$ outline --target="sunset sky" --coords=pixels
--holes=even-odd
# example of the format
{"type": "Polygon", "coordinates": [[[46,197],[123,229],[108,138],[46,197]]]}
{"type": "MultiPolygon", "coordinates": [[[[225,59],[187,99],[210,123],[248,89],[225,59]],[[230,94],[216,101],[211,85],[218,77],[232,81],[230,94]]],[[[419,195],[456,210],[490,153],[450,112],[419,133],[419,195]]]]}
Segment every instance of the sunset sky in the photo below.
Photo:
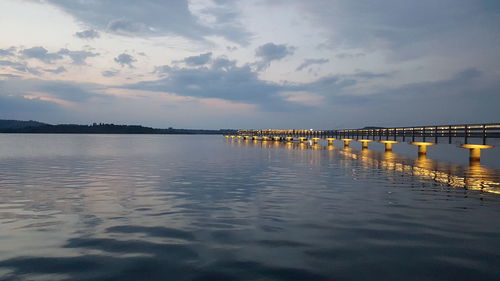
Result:
{"type": "Polygon", "coordinates": [[[330,129],[372,126],[392,126],[492,122],[500,121],[500,0],[421,0],[417,1],[385,0],[247,0],[241,1],[219,0],[0,0],[0,119],[38,120],[43,122],[88,124],[95,122],[181,128],[301,128],[330,129]]]}

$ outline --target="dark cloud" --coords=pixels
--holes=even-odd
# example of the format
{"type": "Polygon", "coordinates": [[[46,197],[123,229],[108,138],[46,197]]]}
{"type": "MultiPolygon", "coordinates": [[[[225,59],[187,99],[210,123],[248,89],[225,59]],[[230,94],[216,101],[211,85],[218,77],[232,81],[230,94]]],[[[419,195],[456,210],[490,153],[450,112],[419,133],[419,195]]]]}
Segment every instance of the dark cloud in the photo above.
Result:
{"type": "Polygon", "coordinates": [[[63,58],[63,56],[59,53],[57,52],[53,53],[49,53],[48,50],[43,47],[39,46],[37,46],[30,48],[21,50],[21,54],[26,58],[32,58],[37,59],[46,63],[50,63],[56,60],[64,59],[63,58]]]}
{"type": "Polygon", "coordinates": [[[23,119],[27,118],[34,113],[42,112],[49,113],[53,112],[54,110],[58,110],[58,105],[54,103],[46,101],[41,100],[36,98],[25,98],[21,96],[6,96],[0,94],[0,112],[2,112],[4,118],[7,116],[14,116],[10,114],[21,117],[18,119],[23,119]]]}
{"type": "Polygon", "coordinates": [[[215,69],[220,69],[228,71],[236,66],[236,61],[228,59],[225,57],[217,57],[212,63],[212,67],[215,69]]]}
{"type": "Polygon", "coordinates": [[[184,59],[184,62],[189,66],[199,66],[207,64],[211,59],[212,55],[211,51],[207,53],[201,54],[197,56],[191,56],[184,59]]]}
{"type": "Polygon", "coordinates": [[[134,68],[133,63],[137,61],[134,57],[128,54],[124,53],[121,54],[114,58],[114,61],[122,66],[122,67],[127,66],[130,68],[134,68]]]}
{"type": "Polygon", "coordinates": [[[117,75],[118,73],[119,75],[119,70],[105,70],[107,71],[103,71],[101,74],[105,77],[113,77],[117,75]]]}
{"type": "MultiPolygon", "coordinates": [[[[317,28],[318,34],[326,39],[322,46],[332,49],[355,49],[362,53],[377,51],[382,51],[387,59],[400,61],[415,59],[432,54],[447,56],[451,55],[464,57],[465,53],[476,55],[481,52],[485,53],[485,57],[490,57],[486,53],[498,48],[498,43],[492,34],[497,34],[500,22],[498,1],[443,0],[439,1],[428,0],[414,1],[405,1],[383,0],[379,1],[363,0],[356,1],[344,0],[333,1],[329,0],[304,1],[300,0],[280,1],[273,1],[267,0],[267,5],[280,5],[293,6],[298,9],[300,14],[317,28]]],[[[340,58],[351,58],[351,53],[344,55],[340,54],[340,58]]]]}
{"type": "Polygon", "coordinates": [[[189,96],[209,98],[216,98],[259,105],[263,110],[278,111],[305,110],[306,105],[286,101],[281,93],[288,92],[308,92],[312,94],[327,95],[341,91],[345,88],[356,84],[360,77],[348,76],[333,76],[323,78],[311,83],[296,84],[288,83],[274,83],[258,79],[258,72],[254,71],[250,65],[237,66],[236,61],[230,60],[224,57],[216,57],[210,64],[195,68],[188,68],[165,66],[156,67],[155,72],[160,74],[164,78],[154,81],[147,81],[127,86],[128,88],[154,91],[169,92],[184,96],[189,96]]]}
{"type": "Polygon", "coordinates": [[[261,58],[266,61],[279,60],[289,55],[293,54],[294,47],[289,47],[285,44],[282,44],[278,45],[270,42],[270,43],[265,44],[260,46],[256,49],[256,56],[261,58]]]}
{"type": "Polygon", "coordinates": [[[11,68],[17,71],[31,74],[36,75],[40,75],[41,73],[40,71],[35,68],[30,67],[25,63],[18,62],[14,61],[4,60],[0,60],[0,66],[10,67],[11,68]]]}
{"type": "MultiPolygon", "coordinates": [[[[237,15],[228,15],[221,12],[223,7],[215,10],[203,11],[218,19],[214,24],[202,24],[199,18],[193,15],[189,8],[188,1],[182,0],[146,0],[142,1],[128,0],[82,1],[48,0],[48,2],[61,8],[92,28],[126,36],[153,36],[176,35],[196,40],[203,40],[204,36],[218,35],[235,42],[242,43],[248,42],[248,33],[238,21],[237,15]]],[[[233,5],[229,3],[219,3],[221,7],[233,5]]]]}
{"type": "Polygon", "coordinates": [[[260,80],[257,73],[253,71],[248,65],[238,67],[235,62],[224,58],[216,58],[212,65],[195,68],[184,68],[165,66],[156,68],[157,72],[165,75],[167,77],[154,81],[143,82],[128,86],[130,88],[157,91],[172,92],[180,95],[210,98],[218,98],[235,101],[241,101],[264,104],[269,103],[275,103],[282,100],[275,95],[283,88],[276,84],[260,80]]]}
{"type": "Polygon", "coordinates": [[[477,69],[471,68],[459,72],[448,79],[429,82],[410,83],[402,86],[375,91],[368,95],[356,96],[345,94],[331,98],[329,102],[338,104],[339,110],[356,112],[355,121],[359,124],[369,124],[366,120],[371,120],[372,124],[383,124],[387,126],[414,125],[444,123],[474,123],[489,122],[498,119],[497,106],[500,102],[500,97],[497,93],[500,86],[500,81],[489,81],[486,75],[477,69]]]}
{"type": "Polygon", "coordinates": [[[77,31],[74,35],[79,38],[82,39],[95,39],[100,37],[100,36],[99,32],[94,29],[87,29],[89,30],[85,30],[78,32],[77,31]]]}
{"type": "Polygon", "coordinates": [[[129,20],[123,19],[116,19],[111,21],[110,21],[107,27],[107,30],[117,34],[129,36],[133,36],[139,34],[146,34],[153,31],[153,27],[148,27],[146,24],[129,20]]]}
{"type": "Polygon", "coordinates": [[[218,5],[215,7],[207,8],[202,11],[207,17],[215,19],[209,24],[217,34],[243,45],[247,45],[252,35],[245,27],[239,18],[241,17],[238,11],[237,7],[235,7],[236,1],[214,1],[218,5]]]}
{"type": "Polygon", "coordinates": [[[53,63],[54,61],[63,59],[65,57],[69,57],[72,61],[73,64],[82,65],[86,64],[86,59],[90,57],[95,57],[99,55],[99,53],[94,53],[86,50],[74,51],[65,48],[61,49],[57,52],[52,52],[51,54],[48,50],[40,46],[36,46],[31,48],[21,50],[20,52],[24,58],[28,58],[37,59],[43,62],[48,63],[53,63]]]}
{"type": "Polygon", "coordinates": [[[324,64],[329,62],[329,59],[319,58],[321,59],[305,59],[303,63],[297,67],[296,71],[300,71],[312,65],[317,64],[324,64]]]}
{"type": "Polygon", "coordinates": [[[260,61],[256,63],[257,69],[261,70],[268,67],[272,61],[280,60],[289,55],[292,55],[295,49],[296,48],[288,46],[285,44],[280,44],[278,45],[271,42],[260,46],[256,50],[255,55],[260,58],[260,61]]]}

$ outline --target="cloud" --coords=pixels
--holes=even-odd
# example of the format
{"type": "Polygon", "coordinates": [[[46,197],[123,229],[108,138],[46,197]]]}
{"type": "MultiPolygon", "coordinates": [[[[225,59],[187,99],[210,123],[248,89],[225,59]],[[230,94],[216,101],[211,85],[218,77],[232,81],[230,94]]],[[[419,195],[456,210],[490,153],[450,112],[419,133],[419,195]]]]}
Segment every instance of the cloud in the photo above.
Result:
{"type": "Polygon", "coordinates": [[[144,23],[136,22],[124,19],[117,19],[110,21],[107,27],[107,30],[117,34],[129,36],[131,36],[139,34],[146,34],[154,31],[154,27],[149,27],[145,24],[144,23]]]}
{"type": "Polygon", "coordinates": [[[55,74],[59,74],[68,71],[62,66],[59,67],[55,69],[44,69],[45,72],[47,72],[55,74]]]}
{"type": "Polygon", "coordinates": [[[21,96],[8,95],[4,95],[0,94],[0,112],[2,112],[2,117],[5,118],[8,116],[19,116],[18,119],[30,119],[30,115],[37,112],[44,112],[48,113],[52,112],[58,108],[57,104],[51,102],[45,101],[38,99],[29,98],[25,98],[21,96]]]}
{"type": "Polygon", "coordinates": [[[0,86],[3,90],[3,93],[8,95],[23,96],[33,96],[35,92],[37,97],[44,97],[70,102],[80,102],[87,101],[93,98],[106,98],[108,97],[95,93],[103,89],[103,87],[95,84],[81,83],[54,80],[50,81],[38,79],[12,79],[8,80],[0,81],[0,86]]]}
{"type": "Polygon", "coordinates": [[[215,33],[228,39],[234,42],[240,43],[242,45],[247,45],[252,35],[245,27],[243,22],[241,20],[241,14],[238,12],[237,1],[214,1],[217,6],[205,8],[201,12],[204,17],[214,19],[207,24],[214,30],[215,33]]]}
{"type": "Polygon", "coordinates": [[[25,73],[27,73],[35,75],[39,75],[42,73],[35,68],[33,68],[29,67],[26,63],[23,63],[14,61],[4,60],[0,60],[0,66],[3,66],[12,68],[13,70],[25,73]]]}
{"type": "Polygon", "coordinates": [[[280,60],[288,55],[294,54],[293,53],[294,48],[293,47],[289,47],[285,44],[276,45],[276,44],[270,42],[270,43],[265,44],[260,46],[256,49],[256,56],[261,58],[266,61],[279,60],[280,60]]]}
{"type": "Polygon", "coordinates": [[[317,64],[324,64],[329,62],[329,59],[319,58],[321,59],[305,59],[303,63],[297,67],[296,71],[300,71],[312,65],[317,64]]]}
{"type": "Polygon", "coordinates": [[[276,95],[281,89],[279,85],[261,80],[258,77],[257,73],[253,71],[249,65],[245,65],[240,67],[236,66],[236,62],[223,58],[215,58],[211,65],[194,68],[187,68],[164,66],[157,67],[156,72],[164,75],[165,77],[155,81],[146,81],[126,86],[127,88],[155,91],[169,92],[184,96],[211,98],[217,98],[234,101],[242,101],[254,103],[275,103],[283,100],[276,95]]]}
{"type": "Polygon", "coordinates": [[[47,93],[54,97],[67,101],[74,102],[79,102],[86,101],[93,97],[102,96],[96,94],[92,92],[93,88],[86,85],[75,83],[65,82],[61,81],[45,82],[40,82],[36,81],[35,83],[39,85],[36,86],[37,91],[47,93]]]}
{"type": "Polygon", "coordinates": [[[62,55],[69,56],[71,59],[73,64],[79,65],[83,65],[86,64],[86,59],[90,57],[95,57],[99,55],[99,53],[94,53],[87,51],[83,50],[79,51],[71,51],[67,49],[62,49],[57,53],[62,55]]]}
{"type": "Polygon", "coordinates": [[[278,45],[271,42],[260,46],[256,50],[255,55],[261,59],[260,61],[256,63],[257,69],[260,70],[267,68],[273,60],[274,61],[280,60],[285,57],[293,54],[295,49],[296,48],[288,46],[285,44],[280,44],[278,45]]]}
{"type": "Polygon", "coordinates": [[[212,55],[211,51],[207,53],[201,54],[197,56],[191,56],[184,59],[184,62],[189,66],[198,66],[207,64],[210,60],[212,55]]]}
{"type": "Polygon", "coordinates": [[[203,14],[217,18],[217,22],[203,22],[198,16],[193,14],[188,1],[180,0],[165,1],[161,0],[146,0],[142,1],[126,0],[88,1],[49,0],[46,2],[59,7],[94,29],[101,30],[125,36],[137,36],[144,37],[176,35],[195,40],[204,40],[205,36],[218,35],[237,43],[246,43],[248,39],[247,32],[242,25],[237,23],[238,17],[231,3],[220,3],[219,9],[204,9],[203,14]],[[225,6],[227,11],[232,11],[233,15],[227,15],[222,12],[225,6]]]}
{"type": "Polygon", "coordinates": [[[305,1],[300,0],[280,1],[271,1],[267,0],[266,5],[276,5],[277,10],[283,6],[294,7],[303,18],[316,28],[312,31],[326,39],[322,45],[333,50],[343,49],[347,50],[346,55],[340,54],[338,58],[342,59],[358,57],[357,53],[368,53],[380,52],[388,59],[392,61],[399,61],[412,60],[432,55],[437,55],[454,57],[461,56],[457,60],[466,59],[465,52],[474,56],[481,51],[493,52],[494,48],[498,49],[498,43],[492,34],[496,34],[500,23],[498,1],[483,1],[449,0],[435,1],[431,0],[411,1],[403,1],[383,0],[379,1],[363,0],[356,1],[344,0],[333,1],[329,0],[305,1]]]}
{"type": "Polygon", "coordinates": [[[351,59],[358,58],[366,56],[366,54],[359,52],[357,53],[340,53],[335,55],[336,58],[341,59],[351,59]]]}
{"type": "Polygon", "coordinates": [[[77,31],[74,35],[79,38],[82,39],[95,39],[100,37],[100,36],[99,32],[94,29],[87,29],[89,30],[85,30],[78,32],[77,31]]]}
{"type": "Polygon", "coordinates": [[[86,59],[90,57],[95,57],[99,55],[99,53],[95,53],[83,50],[77,51],[72,51],[68,49],[64,48],[60,49],[58,52],[54,52],[50,53],[48,50],[40,46],[36,46],[31,48],[21,50],[20,52],[24,58],[38,59],[39,60],[46,63],[52,63],[55,61],[63,59],[65,57],[69,57],[72,61],[73,64],[82,65],[86,64],[86,59]]]}
{"type": "Polygon", "coordinates": [[[324,105],[324,97],[318,94],[304,91],[287,91],[279,94],[280,96],[284,98],[284,100],[302,105],[313,107],[318,107],[322,105],[324,105]]]}
{"type": "Polygon", "coordinates": [[[130,68],[134,68],[133,63],[137,61],[134,57],[128,54],[124,53],[121,54],[114,58],[114,61],[122,66],[122,67],[127,66],[130,68]]]}
{"type": "Polygon", "coordinates": [[[53,53],[49,53],[48,50],[43,47],[39,46],[37,46],[30,48],[21,50],[21,54],[26,58],[32,58],[37,59],[46,63],[50,63],[56,60],[64,59],[63,58],[63,56],[57,52],[53,53]]]}
{"type": "Polygon", "coordinates": [[[119,75],[119,70],[105,70],[107,71],[103,71],[101,74],[105,77],[113,77],[117,75],[118,73],[119,75]]]}
{"type": "Polygon", "coordinates": [[[9,47],[11,48],[4,49],[0,49],[0,57],[13,56],[15,55],[16,49],[15,47],[9,47]]]}

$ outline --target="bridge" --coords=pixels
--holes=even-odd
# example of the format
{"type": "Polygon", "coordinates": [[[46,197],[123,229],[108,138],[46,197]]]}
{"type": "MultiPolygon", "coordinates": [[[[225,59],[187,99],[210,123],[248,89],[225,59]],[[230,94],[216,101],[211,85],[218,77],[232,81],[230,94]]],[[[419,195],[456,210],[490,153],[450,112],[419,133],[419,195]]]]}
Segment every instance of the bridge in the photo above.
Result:
{"type": "Polygon", "coordinates": [[[320,140],[326,141],[327,145],[333,145],[334,141],[342,141],[345,147],[349,147],[351,141],[356,141],[362,143],[362,149],[367,149],[369,142],[375,141],[385,144],[385,151],[391,151],[393,145],[402,142],[407,142],[411,145],[418,146],[418,155],[425,155],[427,152],[427,147],[440,143],[447,143],[452,144],[452,141],[457,139],[461,141],[460,148],[469,149],[469,158],[471,162],[479,162],[482,149],[489,149],[495,147],[492,145],[487,145],[487,139],[500,139],[500,123],[489,123],[487,124],[472,124],[421,126],[413,127],[373,128],[331,130],[279,129],[243,130],[238,130],[236,135],[225,135],[226,138],[262,141],[279,141],[292,142],[297,141],[303,143],[309,142],[316,145],[320,140]]]}

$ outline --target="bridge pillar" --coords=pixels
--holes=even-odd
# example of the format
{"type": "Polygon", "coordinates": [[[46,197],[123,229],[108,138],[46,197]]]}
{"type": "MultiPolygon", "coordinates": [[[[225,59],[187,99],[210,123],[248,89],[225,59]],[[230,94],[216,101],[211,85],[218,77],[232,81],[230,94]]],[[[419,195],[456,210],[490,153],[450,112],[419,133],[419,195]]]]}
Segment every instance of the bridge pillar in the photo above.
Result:
{"type": "Polygon", "coordinates": [[[479,162],[480,160],[480,153],[481,149],[487,149],[495,147],[493,145],[489,145],[469,144],[463,144],[459,146],[462,148],[466,148],[469,149],[470,153],[469,156],[469,160],[472,162],[479,162]]]}
{"type": "Polygon", "coordinates": [[[291,142],[293,141],[293,137],[286,137],[286,141],[291,142]]]}
{"type": "Polygon", "coordinates": [[[320,138],[316,137],[311,139],[313,140],[313,144],[317,144],[320,138]]]}
{"type": "Polygon", "coordinates": [[[305,137],[300,137],[298,138],[300,143],[301,143],[307,140],[307,138],[305,137]]]}
{"type": "Polygon", "coordinates": [[[326,138],[328,146],[329,145],[333,145],[333,141],[337,139],[334,138],[326,138]]]}
{"type": "Polygon", "coordinates": [[[418,146],[418,154],[421,155],[426,155],[427,151],[427,146],[437,145],[437,143],[427,142],[411,142],[410,145],[414,145],[418,146]]]}
{"type": "Polygon", "coordinates": [[[342,139],[341,139],[344,143],[344,147],[349,147],[350,143],[350,141],[351,141],[354,139],[344,138],[342,139]]]}
{"type": "Polygon", "coordinates": [[[398,141],[382,140],[384,141],[379,141],[379,143],[384,143],[385,145],[385,151],[392,151],[392,145],[396,143],[400,143],[398,141]]]}
{"type": "Polygon", "coordinates": [[[262,141],[266,141],[270,138],[267,136],[262,136],[261,140],[262,138],[262,141]]]}
{"type": "Polygon", "coordinates": [[[357,141],[362,143],[362,149],[367,149],[368,147],[368,143],[373,141],[374,140],[366,139],[358,139],[357,141]]]}
{"type": "Polygon", "coordinates": [[[274,137],[272,138],[276,141],[280,141],[281,139],[281,137],[274,137]]]}

